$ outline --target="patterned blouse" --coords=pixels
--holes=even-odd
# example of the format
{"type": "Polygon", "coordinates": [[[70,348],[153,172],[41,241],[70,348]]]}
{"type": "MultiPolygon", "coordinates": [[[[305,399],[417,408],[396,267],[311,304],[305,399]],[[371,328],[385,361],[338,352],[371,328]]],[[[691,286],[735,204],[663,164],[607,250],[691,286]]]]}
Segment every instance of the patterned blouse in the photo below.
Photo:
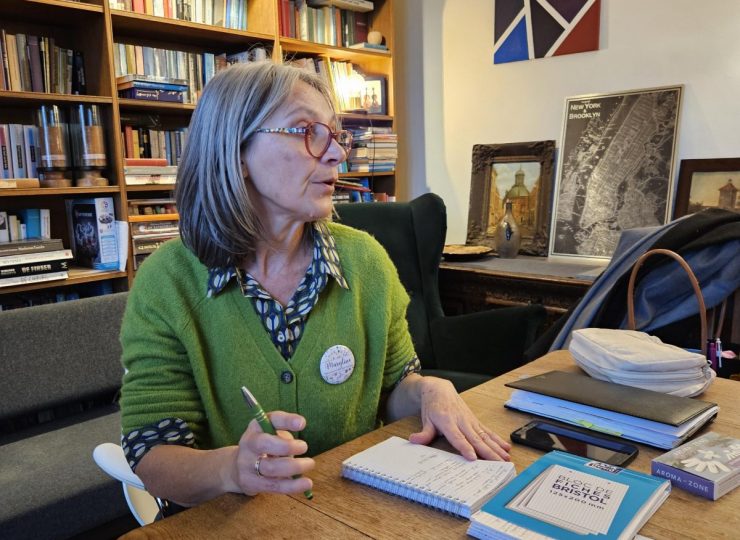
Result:
{"type": "MultiPolygon", "coordinates": [[[[334,239],[327,227],[322,222],[314,222],[313,227],[313,254],[312,261],[288,305],[284,307],[275,299],[248,273],[238,267],[214,268],[209,269],[207,295],[212,298],[220,293],[234,278],[236,279],[244,296],[252,299],[253,305],[273,343],[286,361],[290,361],[299,343],[310,312],[317,302],[320,294],[326,287],[330,276],[343,288],[350,289],[342,273],[341,264],[334,239]]],[[[194,446],[194,436],[187,423],[178,418],[167,418],[122,436],[122,448],[133,471],[147,451],[160,444],[173,444],[194,446]]],[[[418,373],[422,368],[417,356],[413,356],[406,365],[396,385],[411,373],[418,373]]]]}

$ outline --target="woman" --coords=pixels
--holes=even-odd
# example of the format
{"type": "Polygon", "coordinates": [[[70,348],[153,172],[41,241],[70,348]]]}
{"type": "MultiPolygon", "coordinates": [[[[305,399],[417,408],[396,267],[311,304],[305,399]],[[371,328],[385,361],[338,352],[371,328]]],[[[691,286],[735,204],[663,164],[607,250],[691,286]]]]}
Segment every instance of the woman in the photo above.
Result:
{"type": "Polygon", "coordinates": [[[152,494],[189,507],[223,493],[304,492],[313,486],[308,474],[315,462],[309,457],[376,428],[383,409],[386,421],[421,413],[423,429],[409,440],[425,444],[441,433],[467,458],[507,459],[510,446],[476,419],[447,380],[421,376],[405,318],[408,297],[386,252],[367,234],[329,221],[338,165],[346,159],[352,135],[338,129],[330,95],[320,79],[296,68],[264,63],[234,66],[216,76],[205,89],[192,119],[188,142],[179,169],[177,192],[181,239],[163,245],[142,264],[129,297],[121,335],[126,373],[121,397],[123,446],[130,463],[152,494]],[[263,433],[242,401],[240,386],[248,387],[269,415],[279,435],[263,433]]]}

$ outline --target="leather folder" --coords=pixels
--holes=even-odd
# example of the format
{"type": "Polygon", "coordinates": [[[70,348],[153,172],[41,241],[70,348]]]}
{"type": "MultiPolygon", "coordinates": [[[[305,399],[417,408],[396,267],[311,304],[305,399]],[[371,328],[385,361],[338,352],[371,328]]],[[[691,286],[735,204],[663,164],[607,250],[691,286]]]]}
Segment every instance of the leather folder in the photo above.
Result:
{"type": "Polygon", "coordinates": [[[506,386],[547,396],[674,426],[680,426],[717,405],[713,403],[692,398],[680,397],[644,389],[603,381],[575,373],[551,371],[543,374],[507,383],[506,386]]]}

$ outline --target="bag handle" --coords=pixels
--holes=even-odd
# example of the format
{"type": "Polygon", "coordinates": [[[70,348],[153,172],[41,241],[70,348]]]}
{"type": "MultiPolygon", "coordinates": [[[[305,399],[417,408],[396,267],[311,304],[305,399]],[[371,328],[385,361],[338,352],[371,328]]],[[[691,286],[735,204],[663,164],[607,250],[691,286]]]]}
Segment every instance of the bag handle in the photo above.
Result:
{"type": "Polygon", "coordinates": [[[635,330],[634,305],[634,287],[637,274],[639,269],[647,258],[656,254],[662,254],[670,257],[677,261],[686,272],[691,283],[697,299],[699,307],[699,315],[701,327],[701,347],[702,353],[706,355],[707,339],[707,330],[706,309],[704,299],[697,279],[687,262],[679,255],[671,250],[663,249],[654,249],[646,252],[638,258],[633,267],[629,279],[627,295],[628,329],[635,330]]]}

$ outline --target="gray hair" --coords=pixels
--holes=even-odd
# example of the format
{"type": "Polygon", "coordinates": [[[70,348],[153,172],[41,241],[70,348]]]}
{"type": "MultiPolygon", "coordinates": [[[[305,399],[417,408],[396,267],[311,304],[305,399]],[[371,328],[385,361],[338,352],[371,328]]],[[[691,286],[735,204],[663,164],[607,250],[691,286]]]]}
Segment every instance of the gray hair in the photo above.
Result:
{"type": "Polygon", "coordinates": [[[333,108],[333,102],[328,88],[318,76],[298,68],[263,61],[249,64],[236,64],[217,74],[206,86],[192,117],[186,144],[179,163],[175,196],[180,219],[180,234],[185,245],[208,267],[224,267],[239,263],[243,258],[254,252],[257,240],[261,238],[263,229],[256,214],[242,175],[241,158],[248,146],[254,133],[272,113],[287,101],[296,83],[303,82],[318,90],[333,108]]]}

